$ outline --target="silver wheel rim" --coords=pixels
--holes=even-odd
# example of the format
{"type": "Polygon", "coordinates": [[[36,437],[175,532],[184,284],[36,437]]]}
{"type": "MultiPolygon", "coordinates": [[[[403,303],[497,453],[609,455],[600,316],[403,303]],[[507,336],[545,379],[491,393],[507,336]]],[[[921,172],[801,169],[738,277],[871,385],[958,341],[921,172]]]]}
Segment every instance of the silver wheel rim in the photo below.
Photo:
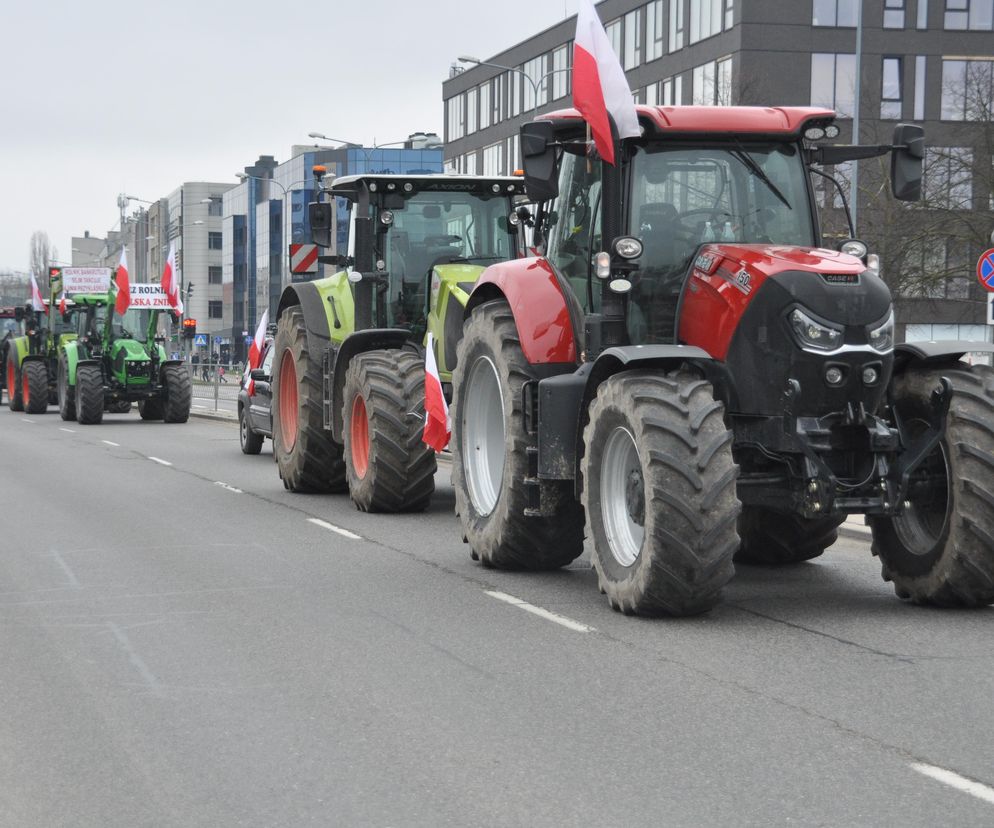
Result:
{"type": "Polygon", "coordinates": [[[488,357],[479,357],[470,369],[465,396],[465,407],[462,417],[462,453],[469,497],[476,512],[482,516],[490,515],[496,505],[501,488],[506,451],[504,423],[504,408],[500,382],[495,365],[488,357]]]}
{"type": "Polygon", "coordinates": [[[600,478],[600,505],[607,543],[613,557],[621,566],[630,567],[635,561],[640,553],[644,537],[645,489],[638,452],[633,436],[626,428],[618,427],[609,434],[603,450],[600,478]],[[641,503],[641,522],[638,518],[641,503]]]}
{"type": "Polygon", "coordinates": [[[246,416],[243,411],[239,416],[240,424],[240,437],[242,446],[244,447],[247,441],[248,431],[246,416]]]}

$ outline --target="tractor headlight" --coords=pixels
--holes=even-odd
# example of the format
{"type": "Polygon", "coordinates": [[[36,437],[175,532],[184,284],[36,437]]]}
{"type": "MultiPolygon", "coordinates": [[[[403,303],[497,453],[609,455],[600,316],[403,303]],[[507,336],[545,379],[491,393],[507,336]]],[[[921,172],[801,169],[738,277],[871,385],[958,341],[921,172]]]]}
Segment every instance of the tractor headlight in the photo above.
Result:
{"type": "Polygon", "coordinates": [[[886,321],[882,324],[874,328],[868,329],[868,336],[871,347],[880,352],[887,352],[893,349],[894,343],[894,329],[895,327],[893,311],[891,311],[886,321]]]}
{"type": "Polygon", "coordinates": [[[861,259],[867,256],[868,250],[867,245],[860,240],[854,239],[849,239],[842,243],[839,248],[841,252],[861,259]]]}
{"type": "Polygon", "coordinates": [[[789,315],[790,325],[798,342],[802,348],[823,351],[833,351],[842,345],[843,337],[843,330],[816,321],[796,307],[789,315]]]}
{"type": "Polygon", "coordinates": [[[629,260],[635,259],[641,256],[643,251],[643,247],[642,243],[639,239],[628,236],[623,236],[616,239],[614,243],[614,248],[617,255],[624,259],[629,260]]]}

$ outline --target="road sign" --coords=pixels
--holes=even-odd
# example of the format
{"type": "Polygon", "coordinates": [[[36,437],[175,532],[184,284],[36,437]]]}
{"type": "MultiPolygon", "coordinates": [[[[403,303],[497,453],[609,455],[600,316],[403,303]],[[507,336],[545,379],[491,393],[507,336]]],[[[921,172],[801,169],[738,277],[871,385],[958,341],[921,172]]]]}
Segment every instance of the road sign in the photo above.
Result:
{"type": "Polygon", "coordinates": [[[194,338],[194,344],[197,346],[206,346],[208,343],[206,334],[197,334],[194,338]]]}
{"type": "Polygon", "coordinates": [[[977,266],[977,275],[980,282],[987,290],[994,291],[994,248],[990,248],[979,258],[977,266]]]}
{"type": "MultiPolygon", "coordinates": [[[[245,334],[244,339],[244,344],[246,345],[250,345],[253,341],[253,337],[245,334]]],[[[994,296],[994,294],[991,295],[994,296]]]]}
{"type": "Polygon", "coordinates": [[[290,244],[289,251],[292,273],[316,273],[318,268],[318,246],[315,244],[290,244]]]}
{"type": "Polygon", "coordinates": [[[222,343],[222,337],[220,336],[215,336],[214,339],[214,344],[218,345],[222,343]]]}

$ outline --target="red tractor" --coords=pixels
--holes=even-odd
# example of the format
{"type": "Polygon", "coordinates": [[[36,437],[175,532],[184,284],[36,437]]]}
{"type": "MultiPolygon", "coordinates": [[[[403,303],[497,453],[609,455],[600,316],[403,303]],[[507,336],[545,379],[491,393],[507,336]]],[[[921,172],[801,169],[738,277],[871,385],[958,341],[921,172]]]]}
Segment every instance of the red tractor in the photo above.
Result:
{"type": "Polygon", "coordinates": [[[994,599],[994,371],[959,361],[966,352],[993,351],[994,346],[960,341],[895,345],[892,298],[861,242],[851,238],[837,250],[823,249],[811,177],[819,166],[891,153],[892,192],[900,200],[919,198],[924,141],[920,127],[898,124],[892,145],[866,147],[814,144],[838,134],[833,112],[817,108],[639,107],[642,137],[615,143],[616,167],[599,161],[586,138],[586,124],[574,110],[556,112],[522,128],[521,141],[529,197],[539,203],[540,256],[493,265],[482,274],[469,300],[453,383],[453,477],[457,510],[474,558],[496,568],[560,568],[581,554],[586,535],[598,580],[612,607],[627,614],[686,615],[709,610],[734,572],[733,561],[779,565],[815,558],[834,542],[847,514],[867,515],[885,579],[912,603],[978,607],[994,599]]]}

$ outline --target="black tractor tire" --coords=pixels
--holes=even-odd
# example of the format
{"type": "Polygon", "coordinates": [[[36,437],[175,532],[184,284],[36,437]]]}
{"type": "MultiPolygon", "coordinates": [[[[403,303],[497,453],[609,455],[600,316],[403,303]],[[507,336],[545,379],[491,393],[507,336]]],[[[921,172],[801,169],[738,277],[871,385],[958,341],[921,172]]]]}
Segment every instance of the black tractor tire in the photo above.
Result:
{"type": "Polygon", "coordinates": [[[522,406],[524,383],[537,377],[524,356],[512,312],[506,300],[493,300],[474,308],[458,347],[457,364],[453,377],[452,438],[450,445],[453,457],[452,476],[457,512],[474,558],[489,566],[505,569],[552,570],[567,565],[583,552],[583,509],[573,496],[571,484],[562,484],[561,490],[546,491],[548,515],[525,515],[530,502],[525,480],[531,477],[529,450],[537,447],[537,438],[526,431],[522,406]]]}
{"type": "Polygon", "coordinates": [[[162,383],[165,393],[162,410],[164,423],[185,423],[189,419],[192,403],[192,381],[189,369],[183,364],[168,364],[162,367],[161,374],[162,383]]]}
{"type": "Polygon", "coordinates": [[[359,511],[376,512],[422,512],[431,502],[437,465],[434,451],[423,442],[425,369],[424,360],[411,350],[391,349],[358,354],[350,362],[345,378],[343,412],[344,456],[351,498],[359,511]]]}
{"type": "Polygon", "coordinates": [[[244,406],[239,406],[238,410],[239,432],[240,446],[243,453],[249,455],[258,455],[261,451],[264,440],[263,435],[253,431],[249,423],[247,413],[244,406]]]}
{"type": "Polygon", "coordinates": [[[273,451],[285,488],[294,492],[346,492],[348,488],[342,446],[333,440],[330,432],[324,428],[323,405],[323,374],[320,354],[309,353],[304,316],[301,306],[291,306],[282,313],[278,321],[272,379],[273,451]]]}
{"type": "Polygon", "coordinates": [[[6,367],[6,388],[8,396],[8,405],[11,412],[18,412],[23,411],[23,401],[21,385],[21,372],[18,368],[13,347],[11,347],[11,352],[8,356],[6,367]]]}
{"type": "Polygon", "coordinates": [[[584,431],[583,500],[587,517],[587,532],[593,543],[592,561],[601,588],[613,608],[626,614],[686,616],[710,610],[718,601],[723,587],[734,574],[733,556],[739,545],[737,522],[741,506],[736,494],[738,468],[732,457],[732,434],[725,426],[723,405],[715,399],[711,384],[686,371],[664,375],[657,372],[632,370],[608,378],[600,387],[589,409],[589,421],[584,431]]]}
{"type": "Polygon", "coordinates": [[[132,404],[131,401],[125,400],[116,400],[118,401],[109,402],[106,406],[107,413],[122,414],[130,413],[132,404]]]}
{"type": "Polygon", "coordinates": [[[100,424],[103,418],[104,408],[104,393],[102,371],[98,365],[81,365],[77,368],[76,399],[76,406],[77,421],[82,425],[100,424]]]}
{"type": "Polygon", "coordinates": [[[157,397],[147,399],[138,401],[138,409],[140,418],[145,421],[157,421],[163,419],[163,400],[157,397]]]}
{"type": "Polygon", "coordinates": [[[835,515],[819,518],[807,518],[798,515],[760,507],[744,507],[740,516],[738,528],[742,543],[734,558],[735,562],[771,566],[792,564],[810,560],[819,556],[838,539],[838,528],[845,520],[845,515],[835,515]]]}
{"type": "Polygon", "coordinates": [[[65,421],[76,421],[76,412],[75,387],[68,384],[68,366],[66,357],[63,352],[59,357],[57,379],[58,408],[61,418],[65,421]]]}
{"type": "Polygon", "coordinates": [[[42,361],[33,360],[22,364],[22,393],[25,412],[31,414],[41,414],[46,412],[49,404],[48,371],[46,366],[42,361]]]}
{"type": "Polygon", "coordinates": [[[892,398],[902,421],[914,436],[926,429],[932,392],[939,387],[943,377],[949,380],[952,390],[945,430],[939,445],[912,475],[912,485],[904,512],[895,517],[869,517],[873,553],[881,558],[883,580],[892,581],[897,595],[913,603],[946,607],[980,607],[994,603],[994,448],[994,370],[987,366],[969,366],[959,362],[944,368],[912,368],[893,379],[892,398]]]}

